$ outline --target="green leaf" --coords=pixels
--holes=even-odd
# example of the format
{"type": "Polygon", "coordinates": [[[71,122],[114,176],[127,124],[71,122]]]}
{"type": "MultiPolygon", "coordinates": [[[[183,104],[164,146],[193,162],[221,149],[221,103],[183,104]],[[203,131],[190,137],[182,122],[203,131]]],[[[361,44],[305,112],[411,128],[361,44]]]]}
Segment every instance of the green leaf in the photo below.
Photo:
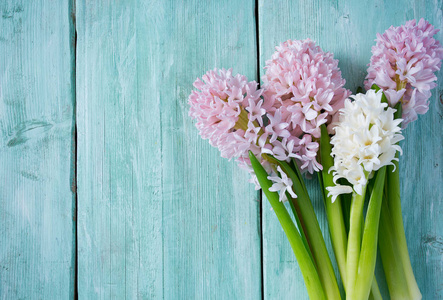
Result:
{"type": "Polygon", "coordinates": [[[358,265],[358,274],[355,289],[355,299],[367,299],[370,292],[376,263],[378,235],[380,215],[382,205],[383,193],[385,181],[386,167],[384,167],[377,171],[376,178],[369,202],[366,217],[361,245],[360,255],[358,265]]]}
{"type": "Polygon", "coordinates": [[[384,103],[388,104],[389,107],[389,104],[384,92],[382,94],[381,102],[384,103]]]}
{"type": "Polygon", "coordinates": [[[375,84],[374,83],[371,87],[371,89],[375,90],[377,92],[381,89],[375,84]]]}
{"type": "Polygon", "coordinates": [[[316,264],[312,255],[311,246],[309,245],[309,241],[307,240],[305,231],[304,226],[305,226],[300,218],[300,210],[298,206],[296,206],[297,202],[292,198],[288,192],[286,192],[286,195],[292,211],[297,224],[297,226],[301,235],[303,243],[313,263],[316,264]]]}

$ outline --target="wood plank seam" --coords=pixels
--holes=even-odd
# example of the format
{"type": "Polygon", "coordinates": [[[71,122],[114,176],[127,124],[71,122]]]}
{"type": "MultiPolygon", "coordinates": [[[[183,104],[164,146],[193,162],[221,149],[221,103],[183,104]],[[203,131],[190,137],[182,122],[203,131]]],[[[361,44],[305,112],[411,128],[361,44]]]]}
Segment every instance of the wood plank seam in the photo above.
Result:
{"type": "MultiPolygon", "coordinates": [[[[259,195],[259,215],[260,237],[260,261],[261,283],[261,299],[263,300],[265,299],[264,292],[264,273],[263,250],[263,204],[262,206],[263,198],[263,192],[264,191],[260,190],[259,195]]],[[[255,14],[256,46],[256,55],[257,59],[256,68],[256,76],[259,89],[261,85],[260,74],[260,51],[259,21],[260,23],[259,16],[259,0],[255,0],[255,8],[254,12],[255,14]]]]}
{"type": "Polygon", "coordinates": [[[77,112],[76,90],[76,78],[77,56],[77,41],[76,18],[76,0],[69,0],[70,15],[69,18],[70,34],[72,35],[71,42],[71,57],[73,57],[72,68],[71,72],[73,89],[73,123],[74,139],[73,143],[74,149],[73,176],[73,184],[72,182],[74,197],[74,237],[75,241],[74,252],[74,284],[73,299],[78,300],[78,229],[78,223],[77,218],[78,204],[77,181],[77,157],[78,151],[77,147],[78,143],[77,144],[78,139],[77,120],[76,116],[77,112]]]}

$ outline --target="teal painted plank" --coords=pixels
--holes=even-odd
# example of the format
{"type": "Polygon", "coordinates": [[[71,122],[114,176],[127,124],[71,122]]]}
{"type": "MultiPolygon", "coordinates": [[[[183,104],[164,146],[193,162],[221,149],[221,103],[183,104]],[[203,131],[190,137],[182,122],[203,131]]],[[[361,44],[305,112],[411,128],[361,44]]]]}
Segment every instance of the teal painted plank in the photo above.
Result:
{"type": "MultiPolygon", "coordinates": [[[[347,81],[346,87],[354,91],[358,85],[362,85],[371,53],[371,49],[377,32],[382,32],[391,25],[399,26],[409,19],[424,17],[439,29],[443,29],[442,8],[442,1],[377,1],[370,3],[355,1],[265,1],[259,2],[259,21],[260,62],[261,68],[274,51],[274,46],[288,39],[301,39],[310,38],[316,41],[324,50],[333,52],[339,60],[343,76],[347,81]]],[[[406,139],[402,145],[404,152],[400,165],[402,180],[403,213],[410,253],[417,280],[424,299],[437,299],[443,297],[443,262],[442,258],[443,222],[440,217],[442,213],[443,179],[443,136],[440,130],[443,124],[443,72],[439,72],[438,86],[432,93],[430,111],[408,127],[404,132],[406,139]]],[[[298,267],[277,221],[266,202],[264,202],[263,228],[264,282],[265,299],[293,299],[295,294],[297,299],[307,298],[298,267]]],[[[315,179],[308,187],[320,219],[320,224],[326,234],[326,219],[315,179]]],[[[380,281],[382,293],[387,296],[386,286],[380,281]]],[[[436,38],[443,43],[443,35],[440,31],[436,38]]],[[[330,249],[329,237],[325,238],[330,249]]]]}
{"type": "Polygon", "coordinates": [[[74,165],[74,95],[73,72],[74,68],[73,27],[71,16],[71,4],[67,1],[2,1],[0,7],[0,202],[0,299],[72,299],[74,295],[75,237],[74,214],[75,197],[74,165]]]}
{"type": "Polygon", "coordinates": [[[187,98],[191,91],[193,81],[207,70],[216,67],[234,67],[234,71],[242,73],[255,80],[257,69],[254,10],[254,2],[225,1],[221,2],[179,1],[134,1],[109,3],[105,1],[77,1],[77,73],[78,179],[78,241],[79,299],[135,298],[150,299],[259,299],[261,295],[260,237],[258,194],[247,181],[248,175],[231,162],[221,158],[218,151],[200,138],[188,114],[187,98]]]}

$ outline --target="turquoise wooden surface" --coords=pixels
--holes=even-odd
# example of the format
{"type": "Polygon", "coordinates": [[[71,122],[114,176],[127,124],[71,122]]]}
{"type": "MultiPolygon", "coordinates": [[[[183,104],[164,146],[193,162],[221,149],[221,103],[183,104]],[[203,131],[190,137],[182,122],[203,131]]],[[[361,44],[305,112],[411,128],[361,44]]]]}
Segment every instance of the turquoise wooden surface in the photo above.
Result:
{"type": "MultiPolygon", "coordinates": [[[[81,299],[307,299],[306,291],[290,247],[265,198],[260,206],[260,196],[247,181],[249,176],[233,162],[220,158],[218,151],[201,139],[187,113],[187,98],[195,78],[215,67],[231,67],[255,80],[277,44],[288,39],[314,38],[324,50],[335,53],[350,90],[362,84],[375,34],[410,19],[424,17],[438,28],[443,29],[443,1],[376,1],[369,4],[356,1],[185,1],[39,1],[8,1],[0,3],[0,132],[1,136],[0,157],[0,299],[72,299],[76,291],[81,299]],[[75,219],[77,196],[77,224],[75,219]]],[[[440,129],[443,124],[443,78],[431,97],[431,110],[406,129],[401,164],[404,217],[412,263],[424,299],[443,299],[442,221],[443,139],[440,129]]],[[[323,230],[328,230],[315,179],[308,183],[323,230]]],[[[383,293],[387,295],[386,287],[381,283],[383,293]]],[[[443,33],[436,37],[443,42],[443,33]]]]}
{"type": "Polygon", "coordinates": [[[74,76],[73,28],[70,2],[31,1],[1,1],[0,6],[0,193],[0,299],[69,299],[74,295],[75,244],[74,203],[75,179],[73,165],[75,153],[74,140],[74,76]]]}
{"type": "Polygon", "coordinates": [[[261,294],[260,238],[258,194],[247,181],[247,176],[232,162],[220,159],[218,151],[198,136],[193,123],[188,116],[187,98],[195,78],[214,66],[224,67],[235,66],[235,71],[245,73],[253,79],[256,73],[254,3],[250,0],[240,5],[235,1],[215,3],[164,1],[97,2],[77,1],[77,73],[78,179],[78,256],[79,299],[135,299],[258,299],[261,294]]]}

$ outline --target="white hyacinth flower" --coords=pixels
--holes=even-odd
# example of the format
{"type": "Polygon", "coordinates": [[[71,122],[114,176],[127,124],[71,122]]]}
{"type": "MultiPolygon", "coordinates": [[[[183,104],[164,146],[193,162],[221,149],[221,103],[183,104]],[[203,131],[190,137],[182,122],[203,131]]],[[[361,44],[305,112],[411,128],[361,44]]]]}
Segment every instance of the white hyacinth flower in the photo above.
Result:
{"type": "Polygon", "coordinates": [[[279,192],[279,198],[280,202],[284,202],[288,200],[286,196],[286,190],[293,198],[297,198],[297,196],[293,190],[292,187],[293,184],[290,178],[288,178],[285,172],[278,165],[277,170],[280,174],[280,177],[276,174],[271,174],[271,176],[266,177],[273,182],[273,184],[269,189],[269,191],[275,192],[279,192]]]}
{"type": "Polygon", "coordinates": [[[396,160],[395,155],[398,150],[401,154],[401,148],[397,144],[402,138],[400,124],[403,119],[394,119],[394,115],[395,109],[386,106],[388,105],[382,102],[382,91],[377,92],[370,90],[365,94],[359,94],[350,97],[355,100],[346,99],[344,108],[340,110],[340,116],[335,128],[334,127],[335,135],[330,139],[333,146],[331,154],[334,158],[334,166],[328,171],[333,171],[335,186],[327,188],[333,202],[338,195],[354,191],[361,196],[363,189],[367,184],[368,180],[374,174],[372,173],[396,160]],[[340,178],[344,178],[353,186],[341,185],[336,182],[340,178]]]}

